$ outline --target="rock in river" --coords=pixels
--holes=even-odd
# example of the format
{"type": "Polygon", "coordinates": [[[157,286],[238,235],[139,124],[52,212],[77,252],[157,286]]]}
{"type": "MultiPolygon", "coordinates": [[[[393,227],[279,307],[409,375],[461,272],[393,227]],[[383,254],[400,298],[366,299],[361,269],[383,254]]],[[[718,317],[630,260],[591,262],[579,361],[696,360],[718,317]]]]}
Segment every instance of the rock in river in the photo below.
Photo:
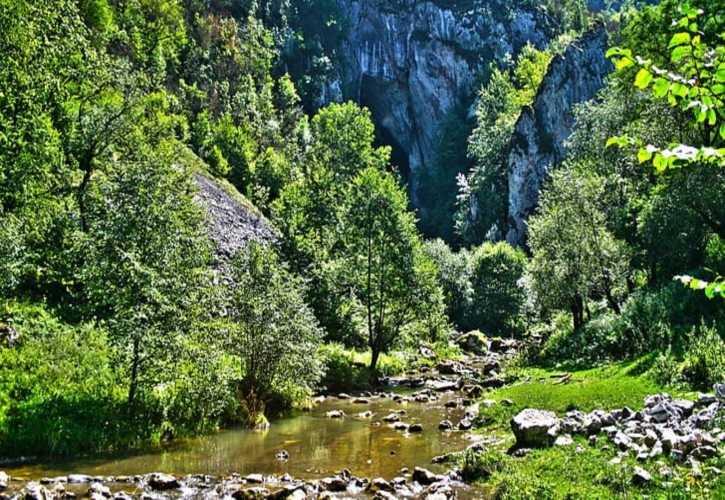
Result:
{"type": "Polygon", "coordinates": [[[149,476],[148,483],[150,487],[156,490],[166,490],[178,488],[180,486],[178,480],[174,476],[166,474],[158,473],[154,473],[149,476]]]}

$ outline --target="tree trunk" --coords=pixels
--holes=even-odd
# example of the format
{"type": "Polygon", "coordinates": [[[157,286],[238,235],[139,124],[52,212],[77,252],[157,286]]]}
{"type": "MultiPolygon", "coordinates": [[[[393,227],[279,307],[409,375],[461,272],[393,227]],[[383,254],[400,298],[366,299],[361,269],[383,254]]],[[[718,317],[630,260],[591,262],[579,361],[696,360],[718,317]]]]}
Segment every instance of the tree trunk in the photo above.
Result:
{"type": "Polygon", "coordinates": [[[370,366],[370,369],[374,376],[376,375],[374,375],[380,354],[380,350],[376,346],[372,346],[371,348],[372,350],[370,366]]]}
{"type": "Polygon", "coordinates": [[[583,325],[583,314],[584,310],[582,298],[577,296],[573,300],[571,306],[571,311],[573,316],[574,328],[575,330],[579,330],[583,325]]]}
{"type": "Polygon", "coordinates": [[[611,289],[610,287],[606,287],[606,297],[608,304],[613,311],[618,315],[622,314],[621,313],[621,309],[618,303],[612,294],[611,289]]]}
{"type": "Polygon", "coordinates": [[[140,341],[138,338],[134,340],[132,362],[128,398],[128,405],[130,410],[133,406],[137,390],[138,382],[138,374],[140,351],[140,341]]]}

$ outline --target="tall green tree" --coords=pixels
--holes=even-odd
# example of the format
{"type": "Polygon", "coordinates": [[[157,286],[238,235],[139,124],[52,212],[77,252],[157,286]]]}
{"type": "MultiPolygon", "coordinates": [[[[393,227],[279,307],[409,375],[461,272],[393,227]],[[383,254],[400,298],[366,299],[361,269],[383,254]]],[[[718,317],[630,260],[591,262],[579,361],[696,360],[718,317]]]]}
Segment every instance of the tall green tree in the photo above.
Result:
{"type": "Polygon", "coordinates": [[[193,323],[194,306],[202,290],[210,285],[211,248],[206,235],[205,214],[192,198],[194,192],[189,174],[172,165],[171,157],[155,153],[151,148],[140,148],[135,157],[126,158],[92,185],[87,233],[80,249],[84,254],[84,265],[80,276],[89,305],[108,325],[109,339],[118,349],[128,385],[127,400],[132,407],[140,391],[146,390],[162,380],[174,358],[174,351],[193,323]]]}
{"type": "Polygon", "coordinates": [[[604,297],[612,310],[619,312],[620,295],[626,284],[626,274],[628,270],[627,254],[621,242],[616,240],[607,228],[605,216],[599,204],[603,195],[603,187],[600,179],[596,176],[569,170],[554,172],[542,196],[537,213],[529,220],[529,237],[532,256],[529,268],[537,298],[541,306],[548,310],[565,309],[571,312],[576,330],[583,325],[589,299],[604,297]]]}
{"type": "MultiPolygon", "coordinates": [[[[342,221],[345,246],[342,258],[346,263],[355,300],[363,315],[368,345],[372,353],[370,367],[374,372],[380,354],[393,346],[406,326],[420,318],[425,306],[437,306],[440,295],[432,261],[425,255],[417,232],[413,215],[407,210],[408,200],[404,192],[393,175],[370,167],[361,172],[351,183],[342,221]]],[[[435,313],[441,314],[440,307],[435,313]]]]}

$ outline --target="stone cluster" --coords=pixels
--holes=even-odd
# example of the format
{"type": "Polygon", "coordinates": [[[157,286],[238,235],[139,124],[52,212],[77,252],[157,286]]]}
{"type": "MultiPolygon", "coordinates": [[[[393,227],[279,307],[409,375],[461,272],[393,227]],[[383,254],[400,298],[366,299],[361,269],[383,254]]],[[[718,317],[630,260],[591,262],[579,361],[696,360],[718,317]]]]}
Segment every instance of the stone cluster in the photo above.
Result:
{"type": "Polygon", "coordinates": [[[725,442],[725,431],[718,426],[725,421],[725,402],[718,400],[715,395],[702,394],[694,401],[674,398],[664,393],[645,397],[643,410],[635,411],[627,407],[610,411],[596,410],[587,414],[580,411],[569,411],[563,418],[559,418],[552,412],[530,409],[524,410],[511,419],[511,426],[517,440],[517,448],[572,444],[570,435],[580,435],[588,437],[590,445],[597,444],[602,434],[613,445],[623,452],[634,454],[638,461],[647,461],[668,454],[678,460],[696,467],[696,462],[719,455],[725,442]]]}
{"type": "Polygon", "coordinates": [[[296,480],[288,475],[278,476],[264,476],[260,474],[250,474],[246,476],[235,474],[228,477],[217,477],[201,475],[191,475],[181,478],[166,474],[158,473],[137,476],[97,477],[79,474],[43,479],[37,482],[20,482],[0,471],[0,500],[46,500],[84,498],[95,500],[157,500],[181,497],[281,500],[301,500],[311,498],[336,498],[352,496],[366,496],[378,499],[407,498],[416,498],[432,500],[443,500],[456,497],[456,489],[464,486],[457,473],[453,471],[442,474],[436,474],[426,469],[417,467],[412,471],[401,469],[401,475],[389,481],[382,478],[358,478],[346,468],[333,476],[307,481],[296,480]]]}

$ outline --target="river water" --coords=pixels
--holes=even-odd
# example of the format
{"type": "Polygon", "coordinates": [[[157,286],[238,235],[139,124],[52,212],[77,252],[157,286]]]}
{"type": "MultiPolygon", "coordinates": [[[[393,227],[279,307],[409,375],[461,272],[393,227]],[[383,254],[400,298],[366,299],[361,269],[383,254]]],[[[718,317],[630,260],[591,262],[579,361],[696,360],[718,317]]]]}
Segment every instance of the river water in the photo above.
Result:
{"type": "Polygon", "coordinates": [[[125,455],[78,459],[5,467],[0,467],[12,476],[28,479],[35,479],[76,473],[103,476],[137,475],[157,471],[176,475],[193,474],[224,475],[234,473],[288,474],[299,479],[312,479],[330,475],[347,467],[358,477],[382,477],[389,480],[399,475],[401,468],[425,467],[435,472],[443,471],[444,467],[432,464],[431,459],[437,455],[463,450],[473,442],[474,436],[461,431],[440,432],[438,425],[441,420],[450,420],[455,425],[462,419],[464,411],[461,407],[450,409],[443,404],[461,395],[448,392],[433,402],[396,402],[389,398],[369,398],[369,404],[357,404],[348,399],[327,398],[310,412],[292,414],[272,421],[269,430],[231,429],[196,438],[179,440],[169,447],[125,455]],[[383,417],[397,410],[406,410],[400,419],[408,424],[422,424],[423,432],[409,433],[395,429],[393,424],[380,423],[383,417]],[[343,410],[347,416],[343,419],[326,418],[326,411],[343,410]],[[288,451],[289,460],[278,460],[275,455],[282,450],[288,451]],[[373,411],[373,418],[363,418],[355,415],[365,411],[373,411]]]}

